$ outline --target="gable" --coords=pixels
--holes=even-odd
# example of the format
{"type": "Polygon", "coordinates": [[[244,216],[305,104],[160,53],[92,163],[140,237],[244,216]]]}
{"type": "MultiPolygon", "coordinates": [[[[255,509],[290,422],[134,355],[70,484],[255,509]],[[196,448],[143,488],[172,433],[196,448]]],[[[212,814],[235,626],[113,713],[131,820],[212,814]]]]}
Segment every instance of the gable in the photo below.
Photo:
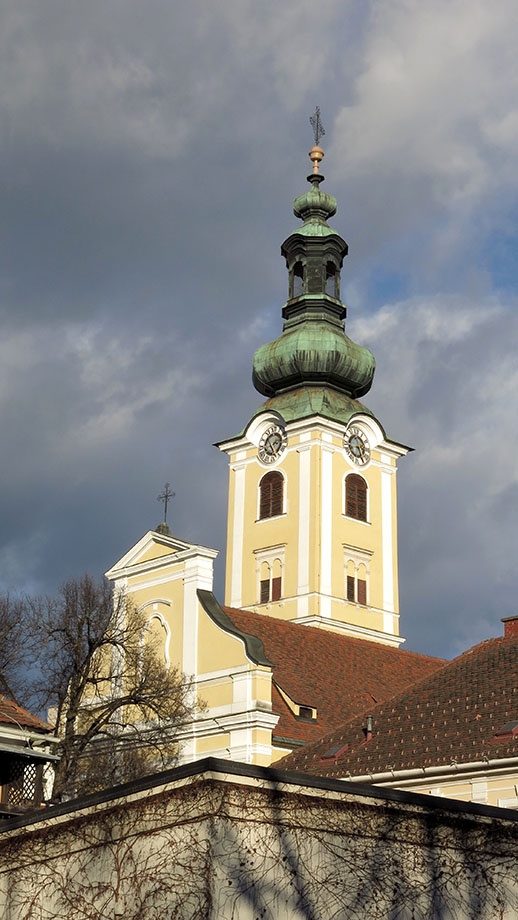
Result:
{"type": "Polygon", "coordinates": [[[148,531],[128,552],[105,573],[106,577],[112,580],[134,574],[141,568],[144,570],[155,562],[159,563],[160,559],[170,559],[176,561],[172,557],[177,556],[179,560],[192,555],[207,557],[212,560],[218,555],[218,551],[207,547],[182,541],[175,537],[170,537],[155,531],[148,531]]]}

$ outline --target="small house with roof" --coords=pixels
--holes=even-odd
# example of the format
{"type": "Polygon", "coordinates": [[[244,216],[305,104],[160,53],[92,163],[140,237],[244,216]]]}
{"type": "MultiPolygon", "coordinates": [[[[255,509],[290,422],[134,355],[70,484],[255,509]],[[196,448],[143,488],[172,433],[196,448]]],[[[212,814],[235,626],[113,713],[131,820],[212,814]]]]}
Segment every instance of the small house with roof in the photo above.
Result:
{"type": "Polygon", "coordinates": [[[57,759],[56,750],[59,740],[53,733],[53,727],[0,693],[0,818],[7,818],[39,806],[43,801],[44,781],[44,767],[57,759]]]}

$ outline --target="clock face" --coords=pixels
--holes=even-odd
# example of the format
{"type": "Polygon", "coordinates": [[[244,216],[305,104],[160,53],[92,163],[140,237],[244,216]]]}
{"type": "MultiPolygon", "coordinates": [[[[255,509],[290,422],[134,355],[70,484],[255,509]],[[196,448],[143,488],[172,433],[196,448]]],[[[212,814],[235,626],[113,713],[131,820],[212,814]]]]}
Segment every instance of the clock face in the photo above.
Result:
{"type": "Polygon", "coordinates": [[[349,428],[344,437],[344,447],[350,459],[357,465],[365,465],[370,460],[370,448],[368,440],[365,434],[358,427],[349,428]]]}
{"type": "Polygon", "coordinates": [[[258,454],[260,459],[265,463],[273,463],[285,449],[287,440],[285,431],[277,425],[271,425],[264,432],[259,443],[258,454]]]}

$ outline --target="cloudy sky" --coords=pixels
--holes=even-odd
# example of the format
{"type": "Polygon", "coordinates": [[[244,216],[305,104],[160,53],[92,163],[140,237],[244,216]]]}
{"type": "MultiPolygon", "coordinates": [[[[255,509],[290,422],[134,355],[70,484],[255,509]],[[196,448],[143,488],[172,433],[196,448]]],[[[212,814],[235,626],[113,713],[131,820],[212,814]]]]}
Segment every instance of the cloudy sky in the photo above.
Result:
{"type": "Polygon", "coordinates": [[[211,442],[239,432],[261,399],[250,382],[254,348],[278,335],[287,279],[278,246],[297,225],[291,211],[293,198],[305,190],[311,132],[307,117],[319,103],[325,126],[325,188],[339,199],[335,226],[351,246],[342,277],[351,336],[372,349],[378,361],[374,385],[366,401],[393,437],[417,449],[401,462],[399,477],[401,626],[409,648],[451,656],[502,629],[499,618],[517,612],[518,490],[517,245],[518,211],[518,4],[511,0],[361,0],[241,0],[2,0],[0,16],[0,416],[1,422],[0,589],[52,592],[66,577],[88,571],[100,575],[161,518],[156,496],[167,479],[177,492],[170,525],[178,536],[221,549],[215,589],[222,600],[226,516],[227,462],[211,442]]]}

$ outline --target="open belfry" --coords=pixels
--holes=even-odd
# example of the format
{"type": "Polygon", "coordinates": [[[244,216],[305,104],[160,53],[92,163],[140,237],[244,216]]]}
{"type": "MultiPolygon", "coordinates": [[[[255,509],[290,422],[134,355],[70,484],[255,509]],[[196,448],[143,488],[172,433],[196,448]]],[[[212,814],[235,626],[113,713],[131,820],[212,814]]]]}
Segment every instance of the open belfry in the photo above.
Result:
{"type": "Polygon", "coordinates": [[[336,200],[322,190],[319,110],[313,120],[316,141],[309,154],[313,166],[307,190],[294,201],[294,214],[301,222],[280,247],[286,261],[288,297],[282,309],[284,326],[278,339],[257,349],[253,362],[253,385],[266,398],[239,434],[220,441],[217,446],[228,455],[230,464],[225,605],[221,606],[212,593],[212,566],[218,551],[176,539],[165,523],[147,534],[106,574],[134,605],[149,613],[149,628],[162,639],[165,659],[195,677],[201,707],[197,719],[180,734],[181,762],[211,755],[267,765],[361,712],[373,701],[386,699],[436,668],[440,660],[400,650],[398,589],[396,463],[410,449],[387,437],[381,423],[361,401],[372,385],[376,360],[368,349],[349,339],[345,331],[346,307],[340,296],[340,281],[348,244],[328,222],[336,213],[336,200]]]}

